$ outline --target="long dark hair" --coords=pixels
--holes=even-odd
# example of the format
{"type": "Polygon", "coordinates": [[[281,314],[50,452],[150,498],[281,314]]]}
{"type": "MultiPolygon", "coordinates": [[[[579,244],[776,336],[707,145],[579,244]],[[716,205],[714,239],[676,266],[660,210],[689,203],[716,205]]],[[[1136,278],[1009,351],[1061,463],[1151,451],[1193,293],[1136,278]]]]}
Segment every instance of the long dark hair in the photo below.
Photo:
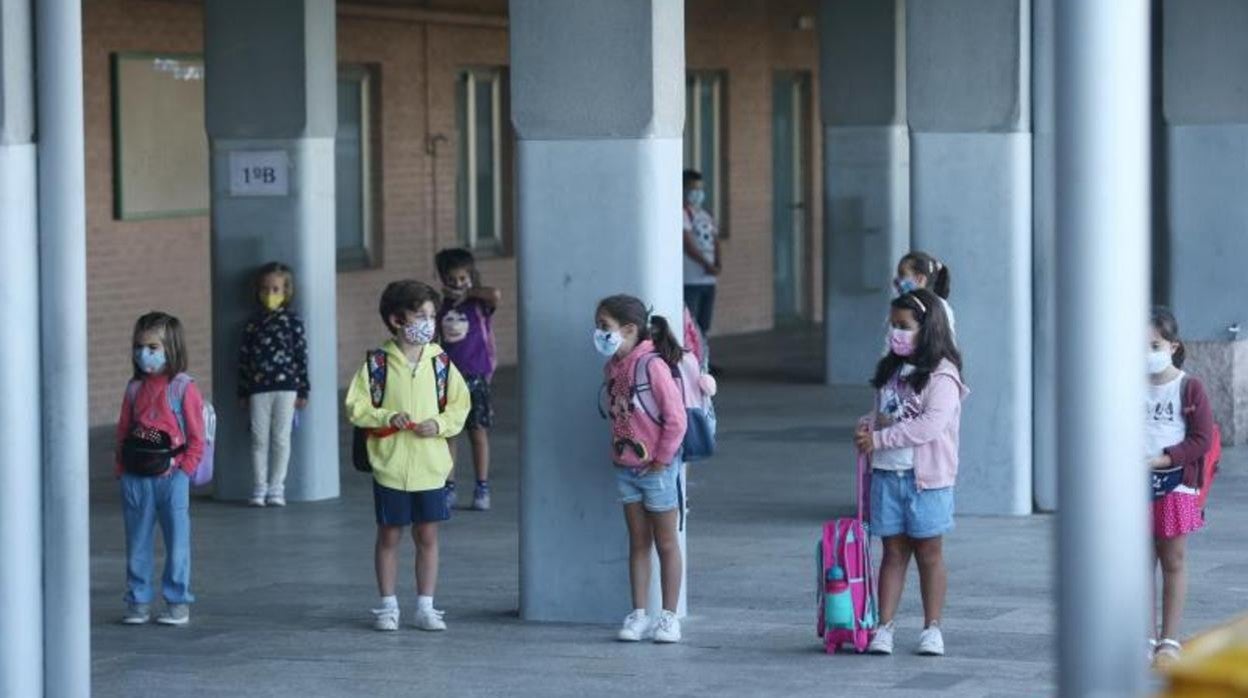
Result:
{"type": "Polygon", "coordinates": [[[1161,306],[1156,306],[1151,309],[1150,318],[1151,325],[1165,341],[1178,344],[1172,356],[1173,365],[1177,368],[1181,368],[1185,362],[1186,352],[1184,343],[1180,340],[1177,322],[1172,312],[1168,308],[1161,306]]]}
{"type": "Polygon", "coordinates": [[[138,318],[135,324],[132,337],[132,362],[134,379],[141,379],[146,375],[140,366],[136,354],[141,336],[149,332],[159,332],[166,356],[166,364],[163,373],[171,378],[187,370],[189,361],[182,324],[176,316],[154,310],[138,318]]]}
{"type": "Polygon", "coordinates": [[[634,324],[639,330],[638,341],[651,340],[662,359],[671,366],[675,367],[682,358],[684,351],[679,342],[673,334],[669,323],[664,316],[650,314],[646,306],[640,299],[629,295],[619,294],[602,299],[597,306],[597,312],[610,317],[621,325],[634,324]]]}
{"type": "Polygon", "coordinates": [[[919,289],[905,294],[892,301],[890,308],[908,310],[914,315],[920,326],[916,336],[915,353],[909,357],[901,357],[891,351],[879,361],[871,386],[881,389],[905,363],[912,364],[916,369],[905,379],[917,393],[926,388],[931,375],[943,360],[948,360],[962,372],[962,359],[954,341],[942,300],[934,292],[924,289],[919,289]]]}
{"type": "Polygon", "coordinates": [[[915,273],[924,275],[927,279],[927,289],[933,292],[942,299],[947,299],[951,291],[951,272],[945,264],[930,254],[920,251],[911,251],[900,259],[899,266],[907,268],[915,273]]]}

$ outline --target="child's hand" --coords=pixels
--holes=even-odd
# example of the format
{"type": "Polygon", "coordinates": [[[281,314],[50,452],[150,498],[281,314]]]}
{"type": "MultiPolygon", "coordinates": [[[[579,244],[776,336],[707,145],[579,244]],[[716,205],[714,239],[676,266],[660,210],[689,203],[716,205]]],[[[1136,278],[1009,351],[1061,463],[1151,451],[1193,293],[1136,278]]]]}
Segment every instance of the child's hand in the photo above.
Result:
{"type": "Polygon", "coordinates": [[[866,455],[870,455],[874,449],[873,435],[869,428],[862,426],[856,432],[854,438],[855,445],[860,452],[866,455]]]}
{"type": "Polygon", "coordinates": [[[419,436],[424,437],[432,437],[437,436],[440,430],[438,423],[435,420],[431,419],[420,423],[412,427],[413,431],[419,436]]]}
{"type": "Polygon", "coordinates": [[[297,398],[295,405],[295,409],[302,409],[306,407],[308,403],[308,398],[297,398]]]}
{"type": "Polygon", "coordinates": [[[1151,469],[1165,469],[1170,467],[1174,464],[1171,458],[1168,454],[1164,454],[1149,460],[1148,464],[1151,469]]]}
{"type": "Polygon", "coordinates": [[[412,423],[408,414],[406,413],[399,413],[390,418],[390,426],[400,430],[407,429],[412,423]]]}

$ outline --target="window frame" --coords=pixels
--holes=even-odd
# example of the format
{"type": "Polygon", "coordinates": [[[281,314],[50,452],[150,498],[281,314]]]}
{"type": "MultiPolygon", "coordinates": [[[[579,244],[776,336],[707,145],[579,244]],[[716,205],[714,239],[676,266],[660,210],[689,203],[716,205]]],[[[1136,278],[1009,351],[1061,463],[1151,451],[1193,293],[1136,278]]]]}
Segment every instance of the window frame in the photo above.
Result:
{"type": "Polygon", "coordinates": [[[464,66],[456,72],[456,131],[457,135],[456,172],[456,241],[480,256],[506,256],[510,254],[511,211],[510,206],[512,132],[510,128],[507,67],[503,66],[464,66]],[[479,222],[481,193],[476,176],[480,141],[475,117],[477,109],[477,87],[485,81],[490,85],[491,159],[493,163],[491,202],[494,214],[492,235],[484,235],[479,222]]]}
{"type": "Polygon", "coordinates": [[[376,176],[380,153],[380,145],[378,140],[381,130],[376,127],[377,65],[364,63],[345,63],[339,65],[336,81],[352,81],[358,84],[357,91],[360,101],[360,173],[361,193],[360,198],[362,239],[358,246],[350,248],[337,248],[337,230],[335,226],[335,254],[337,271],[374,269],[381,266],[380,241],[379,189],[374,185],[381,180],[376,176]]]}
{"type": "Polygon", "coordinates": [[[720,238],[726,238],[728,229],[727,222],[728,204],[726,135],[727,127],[727,71],[718,69],[687,70],[685,95],[686,113],[683,152],[682,156],[684,168],[697,170],[704,175],[704,188],[707,171],[711,173],[713,186],[707,197],[711,202],[710,212],[717,222],[720,238]],[[711,117],[711,152],[707,163],[708,154],[703,153],[702,105],[701,88],[709,82],[713,109],[711,117]]]}

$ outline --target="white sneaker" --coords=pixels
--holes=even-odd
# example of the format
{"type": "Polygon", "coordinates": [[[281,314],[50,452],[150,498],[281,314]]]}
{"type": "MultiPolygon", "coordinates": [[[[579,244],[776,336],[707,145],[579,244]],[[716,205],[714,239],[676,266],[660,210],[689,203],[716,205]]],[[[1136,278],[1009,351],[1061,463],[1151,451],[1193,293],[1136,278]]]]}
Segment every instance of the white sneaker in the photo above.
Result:
{"type": "Polygon", "coordinates": [[[187,604],[167,604],[166,609],[157,617],[156,621],[158,624],[170,626],[184,626],[188,624],[190,619],[190,606],[187,604]]]}
{"type": "Polygon", "coordinates": [[[121,621],[124,625],[139,625],[148,623],[151,617],[150,608],[149,604],[132,603],[127,605],[127,609],[121,621]]]}
{"type": "Polygon", "coordinates": [[[1181,656],[1182,646],[1178,641],[1168,638],[1161,640],[1157,643],[1152,663],[1153,668],[1164,668],[1170,666],[1179,661],[1181,656]]]}
{"type": "Polygon", "coordinates": [[[283,495],[279,494],[269,494],[265,501],[265,505],[276,507],[286,507],[286,501],[283,495]]]}
{"type": "Polygon", "coordinates": [[[266,506],[266,500],[267,490],[259,489],[254,489],[252,495],[248,501],[249,506],[254,507],[262,507],[266,506]]]}
{"type": "Polygon", "coordinates": [[[636,609],[625,618],[623,625],[617,635],[617,640],[628,642],[638,642],[648,635],[651,627],[651,622],[644,609],[636,609]]]}
{"type": "Polygon", "coordinates": [[[877,628],[868,646],[868,653],[878,655],[892,655],[894,647],[894,624],[891,622],[877,628]]]}
{"type": "Polygon", "coordinates": [[[681,625],[675,613],[663,609],[657,621],[654,633],[654,642],[664,644],[677,643],[681,641],[681,625]]]}
{"type": "Polygon", "coordinates": [[[400,611],[396,605],[395,607],[383,607],[370,610],[374,616],[374,629],[380,631],[395,631],[399,629],[400,611]]]}
{"type": "Polygon", "coordinates": [[[417,611],[414,623],[415,627],[421,630],[428,631],[445,631],[447,626],[443,619],[444,612],[431,608],[417,609],[417,611]]]}
{"type": "Polygon", "coordinates": [[[942,634],[938,625],[934,624],[924,629],[920,635],[917,651],[918,655],[931,656],[943,656],[945,652],[942,634]]]}

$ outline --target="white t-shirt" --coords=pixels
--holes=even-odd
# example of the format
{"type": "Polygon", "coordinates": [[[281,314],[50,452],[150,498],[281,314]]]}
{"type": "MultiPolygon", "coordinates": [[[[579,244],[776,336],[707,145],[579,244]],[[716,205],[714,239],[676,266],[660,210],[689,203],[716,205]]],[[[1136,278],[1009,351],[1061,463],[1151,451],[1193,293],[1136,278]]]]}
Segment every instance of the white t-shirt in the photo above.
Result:
{"type": "MultiPolygon", "coordinates": [[[[712,264],[716,264],[715,246],[717,227],[711,214],[701,207],[692,208],[687,205],[683,207],[683,230],[693,236],[695,243],[703,258],[712,264]]],[[[714,285],[717,277],[706,272],[704,268],[687,254],[683,254],[683,284],[688,285],[714,285]]]]}
{"type": "MultiPolygon", "coordinates": [[[[1165,448],[1181,443],[1186,437],[1186,426],[1182,411],[1182,400],[1181,389],[1184,375],[1181,371],[1176,378],[1162,385],[1149,384],[1147,389],[1146,410],[1146,461],[1161,456],[1165,448]]],[[[1181,485],[1175,492],[1196,493],[1194,489],[1181,485]]]]}
{"type": "MultiPolygon", "coordinates": [[[[905,364],[877,393],[877,428],[912,419],[921,411],[918,396],[902,379],[912,374],[915,370],[913,365],[905,364]]],[[[914,469],[914,449],[909,447],[893,449],[881,449],[874,452],[870,463],[874,469],[897,471],[914,469]]]]}

